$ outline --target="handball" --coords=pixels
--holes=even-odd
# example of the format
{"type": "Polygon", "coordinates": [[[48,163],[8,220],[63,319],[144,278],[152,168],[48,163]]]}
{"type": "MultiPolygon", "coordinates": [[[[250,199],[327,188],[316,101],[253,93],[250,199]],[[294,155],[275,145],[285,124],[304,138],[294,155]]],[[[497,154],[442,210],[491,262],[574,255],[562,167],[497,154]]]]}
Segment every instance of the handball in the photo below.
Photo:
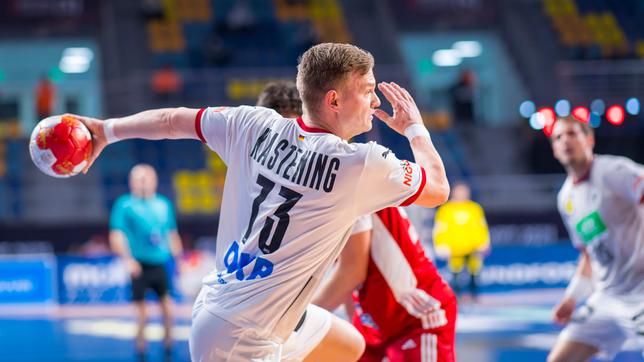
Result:
{"type": "Polygon", "coordinates": [[[61,178],[73,176],[81,172],[87,164],[92,153],[92,142],[91,133],[81,121],[70,115],[56,115],[41,120],[34,129],[30,138],[29,148],[32,161],[42,172],[50,176],[61,178]]]}

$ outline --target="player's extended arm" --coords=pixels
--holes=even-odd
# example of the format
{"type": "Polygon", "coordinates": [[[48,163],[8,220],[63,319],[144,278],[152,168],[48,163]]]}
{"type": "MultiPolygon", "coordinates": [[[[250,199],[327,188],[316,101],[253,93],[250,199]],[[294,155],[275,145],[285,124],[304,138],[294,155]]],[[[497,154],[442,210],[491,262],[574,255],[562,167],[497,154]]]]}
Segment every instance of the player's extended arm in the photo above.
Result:
{"type": "Polygon", "coordinates": [[[369,253],[371,241],[371,230],[353,234],[347,242],[338,259],[338,263],[331,276],[321,285],[312,301],[312,303],[328,310],[332,311],[345,302],[355,288],[359,286],[366,278],[369,259],[369,253]]]}
{"type": "Polygon", "coordinates": [[[87,171],[104,148],[110,143],[124,139],[139,138],[151,140],[168,139],[198,139],[195,127],[195,120],[199,110],[186,108],[167,108],[144,111],[127,117],[102,120],[74,115],[88,127],[92,135],[93,147],[93,153],[83,173],[87,171]]]}
{"type": "Polygon", "coordinates": [[[574,311],[575,306],[577,302],[586,298],[592,293],[593,288],[591,279],[592,275],[592,271],[588,254],[585,250],[582,251],[576,271],[567,288],[562,301],[554,308],[553,319],[560,324],[565,324],[569,322],[574,311]]]}
{"type": "Polygon", "coordinates": [[[374,114],[391,128],[409,139],[416,163],[426,170],[427,185],[414,203],[426,207],[436,207],[446,202],[450,191],[449,185],[442,159],[435,148],[423,123],[420,112],[409,92],[395,83],[383,83],[378,84],[379,89],[391,104],[393,109],[393,116],[389,115],[380,109],[376,110],[374,114]]]}
{"type": "Polygon", "coordinates": [[[128,241],[125,235],[122,231],[118,230],[111,230],[109,234],[109,240],[112,251],[124,261],[130,273],[135,277],[139,275],[141,271],[141,267],[139,263],[133,258],[130,252],[128,245],[128,241]]]}

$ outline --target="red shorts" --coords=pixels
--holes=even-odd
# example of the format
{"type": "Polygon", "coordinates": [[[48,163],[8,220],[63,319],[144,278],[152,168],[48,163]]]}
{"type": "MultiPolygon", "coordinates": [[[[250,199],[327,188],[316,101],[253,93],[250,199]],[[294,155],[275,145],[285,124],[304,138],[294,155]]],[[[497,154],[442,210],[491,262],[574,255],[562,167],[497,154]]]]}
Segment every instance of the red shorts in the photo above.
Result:
{"type": "Polygon", "coordinates": [[[391,362],[456,362],[455,343],[455,336],[456,314],[457,310],[456,303],[452,303],[443,307],[447,318],[447,324],[437,328],[431,329],[423,329],[419,328],[406,333],[394,340],[376,346],[368,345],[359,361],[364,362],[381,362],[385,356],[391,362]]]}

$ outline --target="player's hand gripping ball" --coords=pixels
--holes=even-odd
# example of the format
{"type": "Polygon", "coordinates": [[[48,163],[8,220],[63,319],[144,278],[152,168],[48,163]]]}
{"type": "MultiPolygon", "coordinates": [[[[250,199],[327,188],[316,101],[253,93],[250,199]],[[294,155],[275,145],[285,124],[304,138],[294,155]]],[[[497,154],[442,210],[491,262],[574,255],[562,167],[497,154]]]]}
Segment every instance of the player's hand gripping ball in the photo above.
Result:
{"type": "Polygon", "coordinates": [[[69,115],[58,115],[46,118],[40,121],[31,134],[29,148],[32,161],[42,172],[50,176],[61,178],[73,176],[81,172],[86,165],[92,152],[92,140],[90,132],[83,123],[73,116],[69,115]]]}

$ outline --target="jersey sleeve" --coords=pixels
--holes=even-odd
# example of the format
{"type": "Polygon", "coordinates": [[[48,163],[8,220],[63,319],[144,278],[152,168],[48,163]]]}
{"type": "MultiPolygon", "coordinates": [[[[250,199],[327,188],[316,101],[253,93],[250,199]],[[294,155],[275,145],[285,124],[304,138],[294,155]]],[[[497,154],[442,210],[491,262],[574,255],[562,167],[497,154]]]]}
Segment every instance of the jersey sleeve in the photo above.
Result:
{"type": "Polygon", "coordinates": [[[125,201],[122,196],[116,200],[113,206],[111,212],[109,226],[110,230],[116,230],[123,231],[125,226],[125,218],[124,205],[125,201]]]}
{"type": "Polygon", "coordinates": [[[627,158],[619,157],[611,161],[609,165],[605,170],[603,177],[604,184],[608,188],[634,204],[642,204],[644,201],[644,166],[638,164],[627,158]]]}
{"type": "Polygon", "coordinates": [[[373,223],[372,216],[370,213],[369,215],[365,215],[359,218],[354,225],[352,230],[350,235],[354,235],[363,232],[368,231],[373,229],[373,223]]]}
{"type": "Polygon", "coordinates": [[[249,128],[258,117],[259,108],[247,106],[240,106],[238,107],[210,107],[201,109],[198,113],[195,120],[195,126],[196,132],[201,141],[218,154],[226,164],[228,164],[229,156],[237,140],[243,136],[243,131],[249,128]]]}
{"type": "Polygon", "coordinates": [[[356,210],[359,215],[370,214],[389,206],[406,206],[411,204],[420,196],[426,183],[425,169],[412,162],[398,159],[392,151],[373,142],[368,144],[364,167],[357,186],[357,199],[356,210]]]}

